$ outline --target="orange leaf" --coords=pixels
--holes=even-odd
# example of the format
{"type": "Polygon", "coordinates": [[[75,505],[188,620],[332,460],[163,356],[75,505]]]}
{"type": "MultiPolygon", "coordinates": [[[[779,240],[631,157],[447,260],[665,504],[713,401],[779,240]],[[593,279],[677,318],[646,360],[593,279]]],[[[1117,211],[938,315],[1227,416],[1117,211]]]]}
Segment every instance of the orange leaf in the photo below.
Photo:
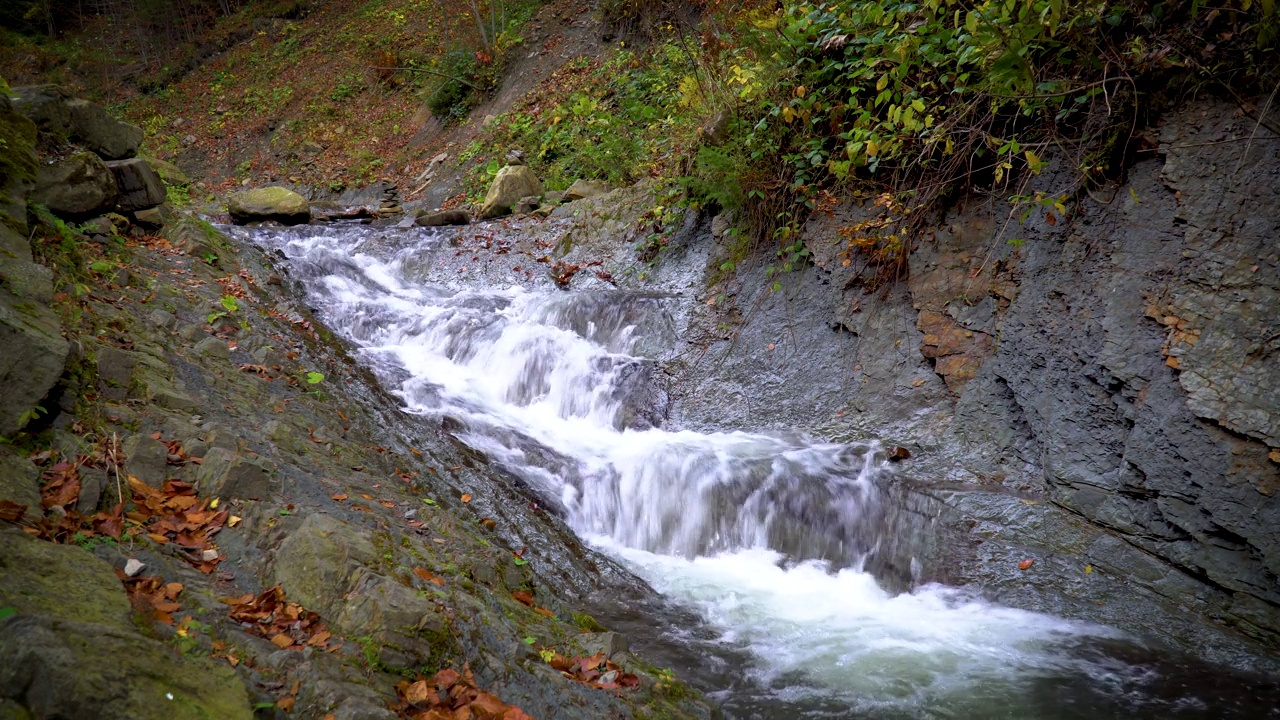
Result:
{"type": "Polygon", "coordinates": [[[460,499],[464,503],[468,503],[471,501],[472,497],[470,494],[463,494],[460,499]]]}
{"type": "Polygon", "coordinates": [[[1034,563],[1034,559],[1025,559],[1018,563],[1019,570],[1026,570],[1032,567],[1034,563]]]}
{"type": "Polygon", "coordinates": [[[380,501],[381,505],[388,508],[393,508],[397,505],[393,502],[389,501],[380,501]]]}
{"type": "Polygon", "coordinates": [[[512,597],[523,604],[530,607],[534,607],[534,601],[532,595],[527,591],[522,590],[512,593],[512,597]]]}
{"type": "Polygon", "coordinates": [[[339,501],[343,501],[348,499],[348,495],[345,493],[337,493],[332,496],[333,500],[339,501]]]}
{"type": "Polygon", "coordinates": [[[286,697],[280,699],[277,703],[277,707],[287,712],[292,710],[296,701],[294,697],[286,697]]]}
{"type": "Polygon", "coordinates": [[[555,613],[545,608],[539,607],[534,607],[534,611],[537,613],[550,618],[556,618],[555,613]]]}
{"type": "Polygon", "coordinates": [[[282,649],[286,648],[294,644],[293,639],[281,632],[270,639],[273,644],[282,649]]]}

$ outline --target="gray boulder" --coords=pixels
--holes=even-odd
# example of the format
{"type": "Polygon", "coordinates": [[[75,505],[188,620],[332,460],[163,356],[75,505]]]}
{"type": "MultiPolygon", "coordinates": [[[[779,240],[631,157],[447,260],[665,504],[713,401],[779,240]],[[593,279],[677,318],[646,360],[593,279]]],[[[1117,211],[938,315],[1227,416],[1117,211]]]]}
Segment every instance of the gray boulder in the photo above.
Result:
{"type": "Polygon", "coordinates": [[[90,215],[113,206],[118,194],[116,175],[95,153],[83,152],[52,164],[43,164],[38,168],[35,187],[31,195],[31,200],[44,205],[57,215],[72,217],[90,215]]]}
{"type": "Polygon", "coordinates": [[[507,165],[499,171],[489,189],[480,213],[482,218],[488,219],[507,214],[523,198],[529,196],[540,196],[543,192],[543,185],[531,169],[524,165],[507,165]]]}
{"type": "Polygon", "coordinates": [[[282,187],[269,186],[231,194],[227,200],[227,208],[234,222],[241,224],[259,221],[273,220],[286,224],[300,224],[308,222],[311,218],[311,211],[308,201],[297,193],[282,187]]]}
{"type": "Polygon", "coordinates": [[[41,501],[39,490],[39,471],[33,463],[25,458],[15,455],[0,455],[0,500],[7,501],[26,506],[24,519],[35,522],[39,521],[42,516],[41,501]]]}
{"type": "MultiPolygon", "coordinates": [[[[62,336],[58,317],[47,304],[52,295],[51,273],[47,268],[19,257],[0,255],[0,386],[6,390],[0,394],[0,436],[12,436],[31,419],[33,410],[48,393],[63,373],[69,345],[62,336]]],[[[0,236],[12,232],[0,227],[0,236]]]]}
{"type": "Polygon", "coordinates": [[[151,167],[161,178],[166,186],[177,187],[186,187],[192,185],[192,180],[176,165],[170,162],[156,158],[150,157],[143,157],[151,167]]]}
{"type": "Polygon", "coordinates": [[[425,227],[454,226],[467,225],[470,221],[469,215],[465,211],[455,209],[453,210],[440,210],[424,213],[416,218],[414,224],[425,227]]]}
{"type": "Polygon", "coordinates": [[[38,85],[15,88],[14,108],[35,122],[42,132],[55,136],[77,141],[102,157],[110,160],[128,158],[135,155],[143,137],[143,131],[136,126],[116,120],[101,106],[82,99],[72,97],[66,90],[56,85],[38,85]]]}
{"type": "Polygon", "coordinates": [[[119,190],[118,209],[123,212],[142,210],[160,205],[166,198],[166,191],[164,182],[145,160],[138,158],[109,162],[106,165],[114,176],[116,184],[119,190]]]}

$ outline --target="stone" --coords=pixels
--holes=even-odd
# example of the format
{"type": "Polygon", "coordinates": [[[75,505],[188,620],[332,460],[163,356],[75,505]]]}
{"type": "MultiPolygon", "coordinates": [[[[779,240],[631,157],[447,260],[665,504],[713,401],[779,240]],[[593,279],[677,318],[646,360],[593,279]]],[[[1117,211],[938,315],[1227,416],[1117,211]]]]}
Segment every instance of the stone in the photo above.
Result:
{"type": "Polygon", "coordinates": [[[132,475],[149,486],[159,488],[169,476],[168,467],[168,447],[163,443],[147,435],[135,434],[125,439],[122,446],[126,459],[122,469],[126,477],[132,475]]]}
{"type": "Polygon", "coordinates": [[[126,576],[131,577],[135,577],[147,566],[143,562],[135,558],[129,558],[126,562],[123,571],[126,576]]]}
{"type": "Polygon", "coordinates": [[[52,164],[41,164],[38,169],[35,186],[31,194],[31,200],[45,206],[55,214],[66,217],[83,217],[113,207],[118,194],[116,179],[110,168],[96,154],[83,152],[52,164]]]}
{"type": "Polygon", "coordinates": [[[199,405],[184,392],[174,387],[165,381],[155,379],[151,379],[146,382],[145,399],[163,408],[176,411],[194,413],[199,409],[199,405]]]}
{"type": "Polygon", "coordinates": [[[86,466],[82,466],[79,471],[81,487],[76,506],[77,511],[82,515],[90,517],[94,514],[101,503],[104,492],[108,485],[108,475],[105,470],[86,466]]]}
{"type": "Polygon", "coordinates": [[[423,213],[414,220],[414,224],[425,227],[452,226],[466,225],[470,223],[469,215],[463,210],[454,209],[452,210],[440,210],[423,213]]]}
{"type": "Polygon", "coordinates": [[[41,503],[39,488],[39,471],[34,464],[25,458],[16,455],[0,454],[0,500],[12,502],[27,507],[23,517],[28,521],[37,522],[42,518],[41,503]]]}
{"type": "Polygon", "coordinates": [[[629,650],[629,644],[625,636],[616,632],[611,631],[599,633],[585,633],[579,636],[579,642],[585,654],[590,655],[602,653],[609,658],[629,650]]]}
{"type": "Polygon", "coordinates": [[[146,161],[140,158],[107,162],[106,164],[113,174],[119,191],[117,207],[120,212],[136,211],[154,207],[164,202],[167,197],[164,182],[146,161]]]}
{"type": "Polygon", "coordinates": [[[63,545],[35,539],[15,528],[4,526],[0,528],[0,576],[5,580],[0,585],[0,607],[13,607],[20,615],[39,614],[62,620],[74,620],[124,629],[131,628],[129,603],[111,564],[74,545],[63,545]]]}
{"type": "Polygon", "coordinates": [[[518,201],[512,208],[512,214],[524,215],[530,213],[539,206],[539,200],[537,196],[526,196],[518,201]]]}
{"type": "MultiPolygon", "coordinates": [[[[245,687],[226,663],[208,658],[180,655],[163,642],[142,636],[133,629],[40,616],[20,615],[0,624],[0,692],[26,707],[36,718],[129,718],[135,720],[251,720],[253,714],[245,687]]],[[[124,594],[117,579],[116,594],[123,600],[124,594]]]]}
{"type": "Polygon", "coordinates": [[[122,400],[126,398],[133,381],[133,374],[139,360],[137,353],[109,346],[99,347],[97,354],[97,371],[99,388],[106,398],[114,400],[122,400]]]}
{"type": "Polygon", "coordinates": [[[69,348],[61,332],[60,320],[48,305],[52,295],[51,273],[47,268],[19,257],[0,255],[0,386],[5,389],[0,395],[0,436],[11,437],[33,417],[31,413],[48,394],[63,373],[69,348]]]}
{"type": "Polygon", "coordinates": [[[170,162],[152,157],[144,157],[146,161],[150,166],[161,178],[166,186],[175,187],[186,187],[192,185],[192,180],[176,165],[170,162]]]}
{"type": "Polygon", "coordinates": [[[115,119],[101,106],[82,99],[72,97],[69,92],[57,85],[38,85],[14,88],[14,108],[33,120],[42,133],[77,141],[104,159],[112,160],[133,157],[144,137],[141,128],[115,119]]]}
{"type": "Polygon", "coordinates": [[[166,205],[162,204],[158,206],[135,211],[133,214],[136,223],[149,230],[155,231],[163,227],[169,220],[172,214],[168,209],[166,205]]]}
{"type": "Polygon", "coordinates": [[[488,191],[480,213],[482,218],[489,219],[505,215],[521,198],[532,195],[539,196],[543,194],[543,185],[531,169],[524,165],[508,165],[499,170],[488,191]]]}
{"type": "Polygon", "coordinates": [[[266,461],[257,457],[241,455],[221,447],[213,447],[205,455],[202,464],[198,466],[195,475],[197,490],[202,497],[217,497],[229,499],[268,499],[272,492],[272,470],[266,461]]]}
{"type": "Polygon", "coordinates": [[[209,336],[197,343],[193,350],[197,353],[204,356],[222,359],[230,359],[230,352],[228,344],[220,338],[209,336]]]}
{"type": "Polygon", "coordinates": [[[308,223],[311,218],[311,211],[307,200],[297,193],[282,187],[270,186],[234,193],[228,196],[227,204],[228,212],[236,224],[272,220],[288,225],[308,223]]]}
{"type": "Polygon", "coordinates": [[[590,181],[579,179],[574,182],[565,192],[562,199],[563,202],[571,202],[577,200],[597,197],[608,193],[611,189],[607,182],[601,181],[590,181]]]}
{"type": "Polygon", "coordinates": [[[115,234],[115,227],[111,220],[104,216],[99,216],[91,219],[82,224],[81,227],[86,234],[108,236],[115,234]]]}

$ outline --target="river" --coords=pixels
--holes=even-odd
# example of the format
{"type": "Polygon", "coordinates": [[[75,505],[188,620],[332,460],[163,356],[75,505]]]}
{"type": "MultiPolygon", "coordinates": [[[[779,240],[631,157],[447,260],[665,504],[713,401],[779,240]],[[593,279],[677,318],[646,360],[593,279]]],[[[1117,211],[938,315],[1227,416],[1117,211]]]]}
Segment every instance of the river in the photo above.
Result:
{"type": "Polygon", "coordinates": [[[703,674],[700,685],[734,718],[921,718],[1260,717],[1276,709],[1242,681],[1207,682],[1190,667],[1162,660],[1114,629],[991,604],[967,589],[916,583],[906,592],[890,592],[867,569],[883,538],[885,501],[876,479],[888,468],[884,452],[872,438],[860,444],[835,444],[803,435],[752,431],[702,433],[663,426],[660,359],[680,342],[672,315],[683,298],[671,293],[627,291],[596,282],[591,290],[565,291],[516,272],[508,282],[489,274],[469,281],[444,233],[425,229],[375,230],[358,224],[267,230],[230,229],[240,239],[281,252],[324,322],[359,348],[359,355],[414,414],[455,418],[460,439],[526,482],[589,543],[624,563],[670,600],[697,614],[730,660],[703,674]]]}

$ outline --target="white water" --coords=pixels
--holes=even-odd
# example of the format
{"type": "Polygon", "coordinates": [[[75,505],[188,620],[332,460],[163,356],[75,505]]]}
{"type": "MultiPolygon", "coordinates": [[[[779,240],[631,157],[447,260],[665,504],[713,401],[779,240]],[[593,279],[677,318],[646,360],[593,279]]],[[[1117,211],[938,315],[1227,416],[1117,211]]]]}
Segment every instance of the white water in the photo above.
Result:
{"type": "Polygon", "coordinates": [[[357,343],[369,361],[417,412],[458,417],[466,429],[462,439],[562,503],[573,528],[622,560],[666,595],[695,608],[722,634],[721,642],[748,649],[754,661],[738,673],[778,704],[754,714],[827,717],[1040,717],[1047,687],[1140,683],[1138,668],[1079,658],[1082,641],[1115,636],[1106,629],[993,605],[951,588],[927,585],[905,594],[888,594],[859,564],[877,545],[879,501],[873,480],[881,465],[872,446],[842,446],[805,438],[741,432],[711,434],[663,430],[646,423],[652,401],[651,364],[640,353],[675,341],[664,299],[619,293],[593,295],[512,288],[459,291],[426,282],[439,241],[425,232],[390,247],[361,230],[258,233],[254,241],[283,248],[328,324],[357,343]]]}

